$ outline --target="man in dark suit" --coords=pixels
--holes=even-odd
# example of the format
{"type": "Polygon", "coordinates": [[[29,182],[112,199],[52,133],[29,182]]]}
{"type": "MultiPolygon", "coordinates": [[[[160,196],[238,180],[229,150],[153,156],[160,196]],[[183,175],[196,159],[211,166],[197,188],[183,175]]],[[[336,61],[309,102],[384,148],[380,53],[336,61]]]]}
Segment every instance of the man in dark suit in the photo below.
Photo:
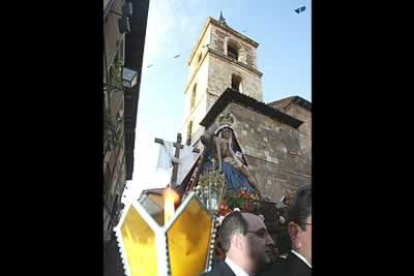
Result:
{"type": "Polygon", "coordinates": [[[256,274],[262,266],[270,262],[271,247],[274,243],[267,230],[262,218],[250,213],[243,213],[238,211],[234,211],[225,217],[219,229],[219,237],[222,247],[226,253],[226,257],[224,261],[217,262],[211,271],[203,274],[200,276],[252,276],[256,274]]]}
{"type": "Polygon", "coordinates": [[[289,210],[289,215],[288,222],[289,220],[288,230],[292,243],[292,248],[285,261],[276,263],[261,276],[311,276],[312,266],[312,195],[311,184],[299,188],[289,210]]]}

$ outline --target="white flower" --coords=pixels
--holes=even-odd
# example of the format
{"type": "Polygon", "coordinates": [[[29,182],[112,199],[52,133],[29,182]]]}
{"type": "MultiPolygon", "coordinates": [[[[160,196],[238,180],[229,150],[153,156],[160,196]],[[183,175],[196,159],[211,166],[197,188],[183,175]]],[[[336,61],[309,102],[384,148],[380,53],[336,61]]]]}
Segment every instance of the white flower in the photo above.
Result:
{"type": "Polygon", "coordinates": [[[223,221],[225,217],[226,216],[221,216],[217,218],[217,223],[219,227],[223,221]]]}

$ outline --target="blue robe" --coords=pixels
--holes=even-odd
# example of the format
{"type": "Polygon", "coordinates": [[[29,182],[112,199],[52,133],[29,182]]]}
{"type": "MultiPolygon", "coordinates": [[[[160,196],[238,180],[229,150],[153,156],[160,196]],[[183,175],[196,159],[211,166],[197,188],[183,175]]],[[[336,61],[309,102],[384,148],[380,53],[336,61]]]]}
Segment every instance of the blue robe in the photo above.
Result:
{"type": "MultiPolygon", "coordinates": [[[[244,188],[246,188],[248,193],[253,195],[257,191],[250,185],[248,180],[246,176],[239,170],[229,163],[225,161],[222,162],[223,168],[223,172],[225,176],[226,182],[226,194],[231,194],[238,193],[244,188]]],[[[212,164],[210,160],[213,156],[212,152],[208,150],[207,155],[207,161],[203,166],[203,170],[212,168],[212,164]]],[[[216,162],[215,167],[216,171],[218,169],[218,165],[216,162]]]]}
{"type": "Polygon", "coordinates": [[[244,188],[246,188],[248,193],[250,194],[255,193],[255,192],[254,188],[250,185],[246,176],[239,170],[234,167],[234,166],[227,162],[223,161],[223,171],[225,176],[226,182],[226,187],[227,193],[237,193],[243,189],[244,188]]]}

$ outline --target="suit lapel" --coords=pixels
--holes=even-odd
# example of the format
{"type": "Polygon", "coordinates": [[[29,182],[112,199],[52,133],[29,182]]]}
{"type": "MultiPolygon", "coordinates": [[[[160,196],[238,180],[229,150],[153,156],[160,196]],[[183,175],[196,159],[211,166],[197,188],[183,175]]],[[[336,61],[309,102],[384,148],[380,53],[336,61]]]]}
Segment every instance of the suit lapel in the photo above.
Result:
{"type": "Polygon", "coordinates": [[[311,275],[311,268],[294,254],[292,253],[291,252],[286,260],[286,264],[291,276],[300,276],[311,275]]]}
{"type": "Polygon", "coordinates": [[[223,261],[218,264],[218,270],[220,274],[220,276],[237,276],[234,273],[227,264],[223,261]]]}

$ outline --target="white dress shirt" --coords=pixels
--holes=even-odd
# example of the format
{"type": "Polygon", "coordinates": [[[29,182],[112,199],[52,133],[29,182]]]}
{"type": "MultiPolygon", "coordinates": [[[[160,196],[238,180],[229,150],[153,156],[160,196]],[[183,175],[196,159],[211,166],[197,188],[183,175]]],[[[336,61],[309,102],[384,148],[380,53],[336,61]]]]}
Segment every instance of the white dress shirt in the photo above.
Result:
{"type": "Polygon", "coordinates": [[[225,262],[230,268],[236,276],[250,276],[245,271],[236,264],[233,262],[227,256],[225,259],[225,262]]]}
{"type": "Polygon", "coordinates": [[[306,257],[304,257],[300,254],[297,252],[293,250],[290,251],[294,254],[306,264],[311,268],[312,268],[311,264],[304,258],[306,257]]]}

